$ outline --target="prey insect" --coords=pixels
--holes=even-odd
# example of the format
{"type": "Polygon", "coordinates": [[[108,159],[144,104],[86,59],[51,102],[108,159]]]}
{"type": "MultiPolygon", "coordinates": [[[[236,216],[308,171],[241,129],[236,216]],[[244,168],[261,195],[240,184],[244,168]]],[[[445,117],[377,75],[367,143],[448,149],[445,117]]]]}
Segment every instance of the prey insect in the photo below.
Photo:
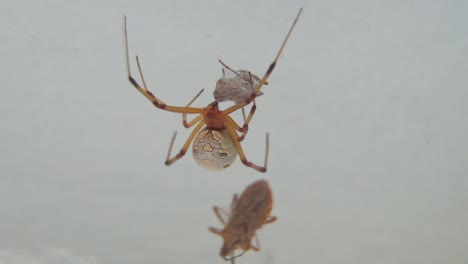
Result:
{"type": "Polygon", "coordinates": [[[156,107],[163,110],[182,114],[182,123],[185,128],[195,127],[192,131],[179,152],[175,155],[171,157],[171,151],[176,137],[176,133],[173,135],[166,158],[165,164],[170,165],[184,156],[193,140],[192,154],[199,165],[207,169],[214,170],[220,170],[229,167],[234,161],[238,154],[242,163],[246,166],[261,172],[266,172],[267,168],[269,139],[267,132],[266,137],[266,151],[264,165],[260,166],[249,161],[246,156],[240,143],[245,137],[247,133],[249,124],[256,110],[255,98],[263,94],[260,90],[265,83],[272,72],[293,29],[301,13],[301,9],[295,19],[274,60],[261,80],[259,80],[249,97],[224,110],[220,110],[216,100],[203,108],[191,107],[192,102],[201,94],[202,90],[185,106],[176,106],[168,105],[157,97],[148,89],[143,76],[142,70],[138,56],[136,56],[136,61],[142,85],[139,84],[131,74],[129,59],[127,29],[126,17],[124,17],[124,39],[127,75],[131,84],[156,107]],[[238,125],[229,115],[253,102],[249,113],[242,126],[238,125]],[[187,121],[187,114],[195,114],[196,116],[192,120],[187,121]]]}
{"type": "Polygon", "coordinates": [[[251,249],[255,251],[259,251],[260,247],[256,232],[259,229],[264,225],[274,222],[277,218],[274,216],[270,216],[273,204],[272,192],[266,180],[258,180],[249,185],[240,196],[234,195],[231,205],[230,212],[225,211],[219,207],[215,206],[213,208],[215,214],[219,220],[224,225],[223,229],[212,227],[208,229],[223,238],[223,245],[219,253],[220,256],[227,261],[232,260],[242,255],[247,251],[251,249]],[[243,251],[236,256],[234,252],[238,249],[243,251]],[[228,217],[227,220],[223,217],[223,214],[228,217]],[[255,244],[251,241],[255,240],[255,244]]]}
{"type": "MultiPolygon", "coordinates": [[[[235,71],[220,60],[219,61],[222,66],[223,66],[222,70],[223,76],[217,81],[215,89],[213,93],[216,102],[233,101],[239,103],[247,99],[252,95],[253,91],[260,81],[260,78],[253,74],[249,71],[245,70],[239,70],[235,71]]],[[[244,108],[242,108],[242,114],[245,122],[246,118],[244,108]]],[[[265,82],[265,86],[269,83],[265,82]]],[[[253,103],[255,106],[255,99],[253,103]]]]}
{"type": "MultiPolygon", "coordinates": [[[[239,103],[249,98],[260,81],[260,78],[253,74],[249,71],[245,70],[240,70],[236,71],[232,69],[220,60],[219,61],[223,67],[222,71],[223,75],[217,82],[215,90],[213,93],[214,97],[217,102],[232,101],[239,103]]],[[[265,83],[266,86],[269,83],[265,83]]]]}

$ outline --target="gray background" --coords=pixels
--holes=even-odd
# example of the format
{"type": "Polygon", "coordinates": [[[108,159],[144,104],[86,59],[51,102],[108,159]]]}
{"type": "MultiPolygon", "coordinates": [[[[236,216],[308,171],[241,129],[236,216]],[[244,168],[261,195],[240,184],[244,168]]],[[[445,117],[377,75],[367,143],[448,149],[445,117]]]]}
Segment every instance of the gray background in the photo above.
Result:
{"type": "Polygon", "coordinates": [[[262,251],[246,253],[237,263],[468,263],[468,145],[467,140],[468,88],[468,1],[460,1],[224,1],[40,1],[2,1],[0,11],[1,48],[0,131],[0,263],[113,263],[224,263],[217,255],[222,239],[208,232],[207,226],[220,226],[210,208],[214,205],[227,206],[233,195],[258,178],[268,178],[274,192],[276,223],[264,227],[259,233],[262,251]],[[179,131],[175,148],[179,149],[190,132],[181,126],[181,116],[156,109],[127,82],[125,74],[122,39],[122,14],[127,15],[131,56],[140,55],[146,79],[152,91],[168,104],[183,105],[203,87],[207,91],[194,105],[202,107],[211,102],[215,82],[221,75],[220,58],[235,69],[247,69],[259,75],[265,73],[300,6],[304,12],[258,104],[258,110],[243,145],[249,159],[259,164],[263,163],[265,131],[270,131],[271,139],[269,172],[262,174],[245,167],[238,161],[225,172],[209,172],[196,165],[190,154],[168,168],[163,163],[173,130],[179,131]]]}

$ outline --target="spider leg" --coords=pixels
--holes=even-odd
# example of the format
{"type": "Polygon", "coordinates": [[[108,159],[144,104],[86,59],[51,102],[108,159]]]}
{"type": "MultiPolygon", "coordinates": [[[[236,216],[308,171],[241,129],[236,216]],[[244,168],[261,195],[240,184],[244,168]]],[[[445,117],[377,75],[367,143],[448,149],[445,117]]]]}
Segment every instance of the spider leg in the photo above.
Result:
{"type": "Polygon", "coordinates": [[[230,125],[236,130],[242,133],[242,135],[240,136],[236,134],[236,138],[238,142],[242,142],[245,137],[247,133],[247,131],[245,130],[236,123],[231,117],[227,116],[226,118],[226,122],[230,125]]]}
{"type": "Polygon", "coordinates": [[[124,41],[126,61],[126,65],[127,75],[128,79],[133,86],[142,94],[149,100],[153,103],[154,106],[160,109],[173,112],[182,113],[192,114],[201,113],[202,109],[200,108],[171,106],[167,105],[162,101],[156,97],[148,90],[145,82],[143,76],[141,68],[138,57],[136,57],[138,67],[143,84],[143,88],[131,75],[129,59],[128,45],[127,28],[126,18],[124,15],[124,41]]]}
{"type": "Polygon", "coordinates": [[[266,136],[266,151],[264,165],[263,167],[257,165],[252,163],[253,162],[248,161],[245,155],[242,147],[237,139],[238,136],[233,126],[230,125],[230,123],[226,123],[226,126],[230,134],[232,139],[235,146],[238,151],[241,161],[245,166],[250,167],[260,172],[266,172],[267,168],[268,157],[269,143],[269,136],[267,132],[266,136]]]}
{"type": "MultiPolygon", "coordinates": [[[[256,110],[256,105],[255,100],[254,100],[249,114],[246,120],[244,116],[244,124],[241,128],[230,116],[226,116],[226,118],[227,122],[231,124],[236,130],[242,133],[243,134],[239,137],[238,135],[237,139],[239,142],[243,141],[243,140],[247,134],[248,130],[248,125],[250,122],[256,110]]],[[[242,110],[244,109],[243,107],[242,110]]]]}
{"type": "Polygon", "coordinates": [[[246,120],[246,116],[245,111],[243,106],[242,108],[242,114],[244,122],[244,124],[246,120]]]}
{"type": "MultiPolygon", "coordinates": [[[[246,121],[246,117],[244,107],[242,107],[242,114],[244,122],[244,129],[248,130],[248,123],[250,120],[252,118],[256,108],[255,101],[254,99],[253,103],[254,105],[251,109],[251,110],[249,114],[249,120],[248,122],[246,121]],[[245,127],[246,125],[247,127],[245,127]]],[[[248,71],[250,80],[249,81],[250,84],[253,91],[253,80],[252,75],[250,71],[248,71]]],[[[247,132],[246,130],[244,135],[243,133],[244,138],[247,132]]],[[[269,83],[265,82],[265,86],[266,85],[269,83]]]]}
{"type": "Polygon", "coordinates": [[[176,161],[184,156],[194,138],[199,131],[205,124],[204,122],[199,122],[199,123],[193,130],[186,141],[179,153],[174,156],[175,157],[170,158],[171,152],[176,136],[176,131],[174,134],[170,144],[165,163],[165,165],[170,165],[176,161]]]}
{"type": "MultiPolygon", "coordinates": [[[[220,59],[218,60],[220,64],[224,67],[222,70],[223,73],[223,77],[225,73],[224,69],[225,68],[233,73],[239,77],[240,78],[242,78],[242,75],[241,75],[236,71],[231,68],[227,65],[220,59]]],[[[245,111],[243,107],[242,110],[242,114],[244,122],[245,122],[246,118],[245,111]]]]}
{"type": "Polygon", "coordinates": [[[248,131],[248,126],[253,117],[254,114],[256,110],[256,103],[254,99],[252,105],[252,106],[249,114],[246,120],[244,118],[244,124],[242,128],[242,132],[243,134],[240,141],[242,141],[245,137],[248,131]]]}
{"type": "MultiPolygon", "coordinates": [[[[185,128],[189,128],[195,124],[203,118],[203,116],[201,115],[198,116],[191,121],[189,122],[187,122],[187,115],[188,114],[184,113],[182,115],[183,120],[183,124],[185,128]]],[[[201,94],[204,90],[203,88],[186,106],[187,107],[189,107],[201,94]]]]}
{"type": "Polygon", "coordinates": [[[279,58],[289,38],[289,37],[293,30],[302,12],[302,8],[301,8],[298,13],[284,40],[274,60],[270,65],[267,71],[263,77],[259,82],[255,88],[251,96],[245,100],[235,105],[230,107],[225,110],[224,111],[226,115],[231,113],[247,105],[251,102],[257,97],[261,95],[260,89],[264,86],[263,85],[267,83],[267,80],[271,74],[274,69],[279,58]]]}
{"type": "Polygon", "coordinates": [[[185,128],[189,128],[191,127],[200,121],[203,117],[203,115],[199,115],[195,118],[189,122],[187,123],[186,119],[186,114],[182,114],[185,115],[184,117],[183,115],[183,124],[185,128]]]}
{"type": "Polygon", "coordinates": [[[288,40],[290,35],[296,24],[302,12],[302,8],[301,8],[298,13],[295,19],[286,36],[274,60],[270,65],[266,73],[257,86],[254,91],[254,93],[255,93],[259,92],[261,88],[266,82],[269,76],[272,72],[273,71],[278,60],[288,40]]]}

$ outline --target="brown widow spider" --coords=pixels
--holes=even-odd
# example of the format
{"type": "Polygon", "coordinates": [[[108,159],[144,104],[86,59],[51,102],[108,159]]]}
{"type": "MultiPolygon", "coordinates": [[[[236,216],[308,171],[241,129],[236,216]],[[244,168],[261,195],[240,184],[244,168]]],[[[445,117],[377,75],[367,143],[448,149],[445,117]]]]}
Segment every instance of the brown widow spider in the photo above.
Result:
{"type": "Polygon", "coordinates": [[[220,110],[217,101],[210,103],[207,107],[201,108],[196,108],[190,106],[197,97],[201,94],[202,90],[185,106],[174,106],[168,105],[155,96],[148,89],[144,79],[138,56],[136,56],[136,61],[143,87],[131,76],[129,59],[127,29],[126,17],[124,17],[124,39],[127,75],[130,83],[156,107],[163,110],[182,114],[183,125],[186,129],[195,126],[179,153],[170,158],[171,152],[176,135],[176,133],[173,135],[166,158],[165,164],[170,165],[185,155],[192,141],[194,141],[193,146],[193,155],[198,164],[207,169],[214,170],[220,170],[229,167],[234,161],[237,155],[239,155],[242,163],[247,166],[261,172],[266,172],[267,168],[269,140],[267,132],[266,137],[266,150],[264,166],[259,166],[247,160],[240,143],[245,137],[248,130],[248,125],[252,118],[256,109],[255,98],[263,94],[260,90],[265,83],[272,72],[293,29],[303,9],[300,9],[274,60],[261,80],[257,84],[250,97],[224,110],[220,110]],[[251,103],[253,102],[250,112],[242,127],[235,122],[229,115],[235,111],[251,103]],[[199,114],[188,123],[187,119],[187,114],[199,114]],[[237,132],[241,133],[240,137],[237,132]]]}

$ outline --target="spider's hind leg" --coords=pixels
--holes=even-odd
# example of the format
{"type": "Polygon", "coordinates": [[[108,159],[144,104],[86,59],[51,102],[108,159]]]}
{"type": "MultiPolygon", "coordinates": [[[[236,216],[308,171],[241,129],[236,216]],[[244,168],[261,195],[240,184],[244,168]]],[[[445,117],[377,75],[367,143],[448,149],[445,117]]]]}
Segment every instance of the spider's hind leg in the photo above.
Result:
{"type": "Polygon", "coordinates": [[[247,159],[244,152],[242,147],[238,139],[238,136],[233,126],[231,126],[228,122],[226,126],[227,127],[232,139],[235,146],[238,151],[241,161],[245,166],[250,167],[260,172],[266,172],[267,168],[268,157],[269,145],[269,136],[267,132],[266,136],[266,151],[264,165],[263,167],[257,165],[247,160],[247,159]]]}

